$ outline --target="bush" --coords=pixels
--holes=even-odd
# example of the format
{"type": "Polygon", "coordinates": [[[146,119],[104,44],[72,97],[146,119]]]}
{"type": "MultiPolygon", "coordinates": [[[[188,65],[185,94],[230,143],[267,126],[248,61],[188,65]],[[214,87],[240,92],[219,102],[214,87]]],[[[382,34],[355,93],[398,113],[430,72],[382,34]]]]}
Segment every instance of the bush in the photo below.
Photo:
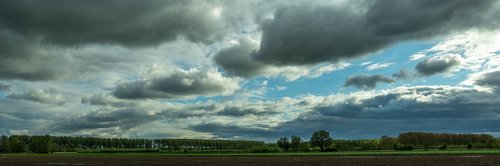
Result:
{"type": "Polygon", "coordinates": [[[21,141],[17,139],[13,139],[11,140],[10,141],[10,152],[15,153],[19,153],[26,152],[28,148],[28,147],[25,142],[21,141]]]}
{"type": "Polygon", "coordinates": [[[467,149],[472,149],[473,148],[472,144],[468,144],[467,147],[467,149]]]}
{"type": "Polygon", "coordinates": [[[323,152],[338,152],[338,150],[334,148],[327,148],[322,151],[323,152]]]}
{"type": "Polygon", "coordinates": [[[310,147],[309,143],[305,142],[302,142],[299,147],[299,151],[306,152],[310,152],[310,147]]]}
{"type": "Polygon", "coordinates": [[[253,153],[270,153],[279,152],[280,150],[279,148],[272,146],[261,145],[259,146],[254,146],[250,148],[250,152],[253,153]]]}
{"type": "Polygon", "coordinates": [[[446,150],[448,148],[446,144],[444,144],[440,146],[439,149],[442,150],[446,150]]]}
{"type": "Polygon", "coordinates": [[[396,150],[409,151],[411,151],[415,148],[411,145],[398,145],[396,150]]]}

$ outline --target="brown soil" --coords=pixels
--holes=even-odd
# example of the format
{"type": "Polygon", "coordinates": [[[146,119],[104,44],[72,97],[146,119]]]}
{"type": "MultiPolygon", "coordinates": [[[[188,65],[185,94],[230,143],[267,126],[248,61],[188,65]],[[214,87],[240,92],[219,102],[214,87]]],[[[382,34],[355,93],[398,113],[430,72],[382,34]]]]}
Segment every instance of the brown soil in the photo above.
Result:
{"type": "Polygon", "coordinates": [[[500,155],[482,155],[478,156],[398,156],[360,157],[316,156],[284,157],[113,157],[67,156],[63,157],[57,156],[35,157],[0,157],[0,165],[22,165],[38,165],[42,166],[51,165],[77,165],[81,166],[92,165],[135,165],[139,166],[148,165],[174,165],[178,166],[189,165],[211,165],[215,166],[234,165],[256,166],[267,165],[281,165],[285,166],[306,165],[318,165],[322,166],[337,165],[394,165],[402,166],[425,165],[451,165],[455,166],[468,165],[500,165],[500,155]]]}

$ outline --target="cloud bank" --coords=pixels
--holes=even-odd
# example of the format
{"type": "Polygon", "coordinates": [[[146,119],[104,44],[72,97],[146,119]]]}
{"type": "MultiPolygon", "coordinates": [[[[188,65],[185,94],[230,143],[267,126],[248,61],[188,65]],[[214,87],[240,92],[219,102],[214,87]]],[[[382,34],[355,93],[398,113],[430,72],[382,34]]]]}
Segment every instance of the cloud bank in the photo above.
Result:
{"type": "Polygon", "coordinates": [[[212,69],[203,71],[195,69],[188,70],[178,70],[171,75],[167,76],[154,78],[132,82],[118,84],[113,93],[115,97],[127,99],[163,98],[171,99],[190,98],[197,96],[206,96],[229,95],[235,92],[235,90],[239,89],[239,81],[236,79],[223,77],[218,71],[212,69]]]}
{"type": "Polygon", "coordinates": [[[8,95],[7,98],[19,100],[23,100],[37,102],[45,104],[52,104],[63,105],[66,101],[65,97],[58,91],[56,89],[50,88],[46,88],[48,89],[38,90],[33,90],[23,93],[13,93],[8,95]]]}

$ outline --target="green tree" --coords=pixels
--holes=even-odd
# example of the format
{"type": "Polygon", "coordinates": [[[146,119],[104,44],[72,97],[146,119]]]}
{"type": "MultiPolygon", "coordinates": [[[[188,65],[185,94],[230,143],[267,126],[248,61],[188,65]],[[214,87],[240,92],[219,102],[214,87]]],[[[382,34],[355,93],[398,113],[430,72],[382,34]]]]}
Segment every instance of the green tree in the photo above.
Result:
{"type": "Polygon", "coordinates": [[[47,136],[32,136],[31,138],[31,142],[29,145],[29,149],[34,153],[49,153],[49,147],[50,147],[52,143],[52,139],[50,136],[46,135],[47,136]]]}
{"type": "Polygon", "coordinates": [[[332,139],[330,136],[329,132],[322,130],[314,133],[313,134],[310,140],[310,145],[314,147],[318,147],[322,150],[320,151],[324,151],[325,148],[332,144],[332,139]]]}
{"type": "Polygon", "coordinates": [[[278,148],[279,146],[282,150],[283,149],[284,152],[288,152],[288,151],[290,148],[290,144],[289,140],[285,137],[281,138],[277,141],[278,148]]]}
{"type": "Polygon", "coordinates": [[[299,146],[299,151],[306,152],[310,152],[310,146],[308,142],[302,142],[299,146]]]}
{"type": "Polygon", "coordinates": [[[292,136],[291,139],[290,148],[293,152],[297,152],[299,150],[301,142],[301,138],[297,136],[292,136]]]}
{"type": "Polygon", "coordinates": [[[385,149],[383,150],[388,150],[393,149],[394,145],[396,145],[398,142],[396,138],[394,138],[387,136],[385,136],[385,135],[381,137],[380,142],[380,148],[385,149]]]}
{"type": "Polygon", "coordinates": [[[7,136],[3,136],[1,137],[0,146],[0,153],[9,153],[10,151],[10,145],[9,138],[7,136]]]}
{"type": "Polygon", "coordinates": [[[26,152],[28,148],[25,142],[22,141],[17,138],[10,138],[9,143],[10,147],[9,145],[9,151],[13,153],[19,153],[26,152]]]}

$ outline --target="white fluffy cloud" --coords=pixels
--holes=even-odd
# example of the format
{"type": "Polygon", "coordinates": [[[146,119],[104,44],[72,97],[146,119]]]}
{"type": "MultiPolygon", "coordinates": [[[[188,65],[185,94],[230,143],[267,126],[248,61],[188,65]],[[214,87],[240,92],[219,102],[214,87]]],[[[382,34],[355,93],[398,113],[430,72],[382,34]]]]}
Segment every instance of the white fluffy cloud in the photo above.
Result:
{"type": "Polygon", "coordinates": [[[386,68],[394,64],[395,63],[376,63],[371,65],[370,65],[366,68],[369,70],[375,70],[379,69],[386,68]]]}

